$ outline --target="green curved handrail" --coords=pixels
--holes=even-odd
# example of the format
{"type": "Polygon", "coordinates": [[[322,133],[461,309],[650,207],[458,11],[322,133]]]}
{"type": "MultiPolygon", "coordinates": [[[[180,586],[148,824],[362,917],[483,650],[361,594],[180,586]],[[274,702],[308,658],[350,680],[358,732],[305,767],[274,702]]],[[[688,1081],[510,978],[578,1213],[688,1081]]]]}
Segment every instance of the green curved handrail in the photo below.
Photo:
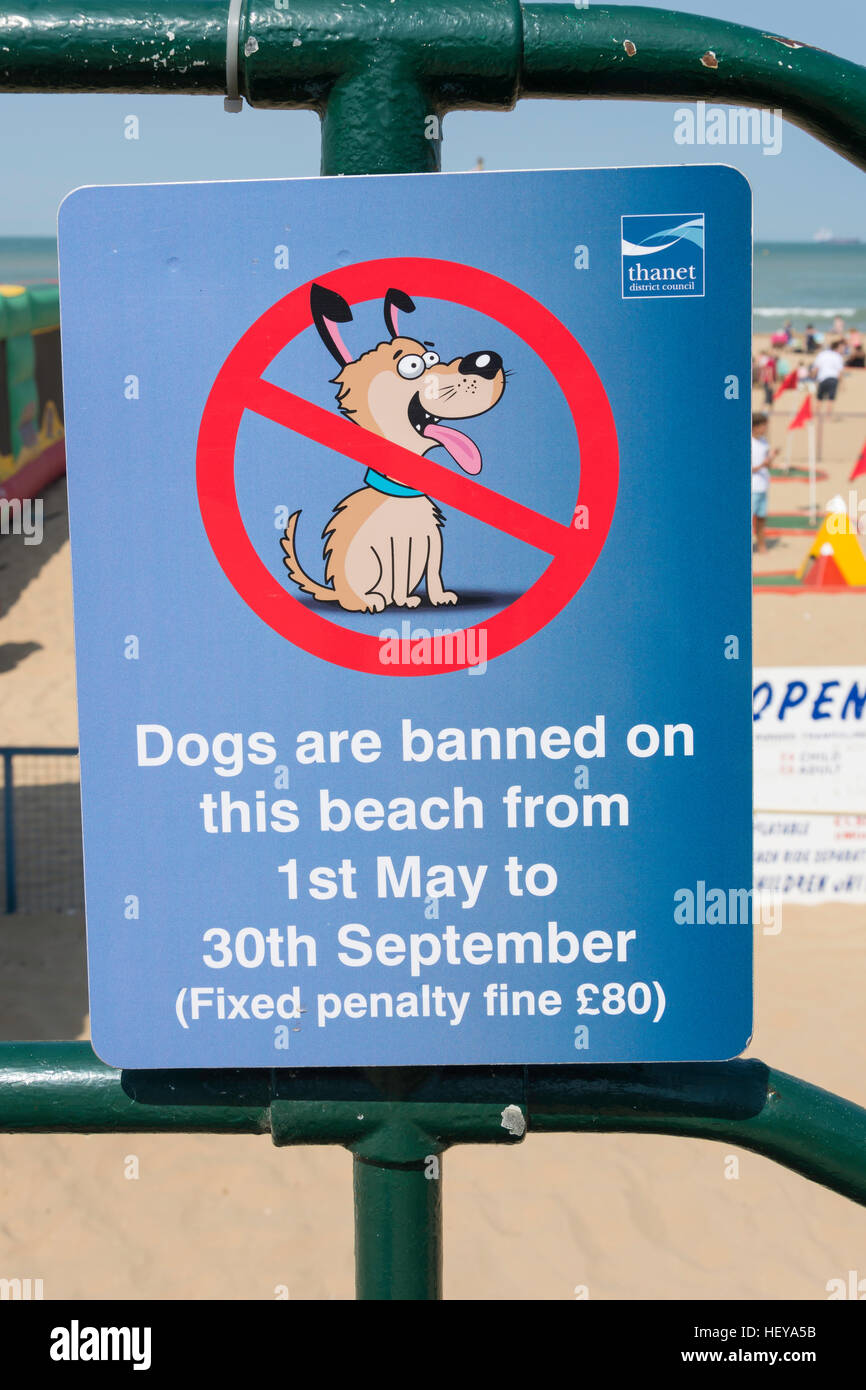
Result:
{"type": "MultiPolygon", "coordinates": [[[[271,0],[246,0],[241,13],[238,54],[239,90],[253,106],[315,109],[324,117],[323,172],[356,173],[438,168],[440,141],[430,130],[429,116],[467,108],[509,109],[520,98],[574,97],[712,101],[782,108],[784,115],[857,165],[866,169],[866,70],[854,63],[775,32],[679,12],[630,6],[519,4],[517,0],[425,0],[416,7],[384,0],[292,0],[287,9],[277,9],[271,0]]],[[[0,5],[0,91],[225,93],[228,0],[183,0],[170,6],[103,3],[82,8],[69,0],[21,0],[16,6],[0,5]]]]}
{"type": "Polygon", "coordinates": [[[367,1160],[410,1165],[459,1143],[515,1143],[527,1134],[557,1132],[646,1132],[705,1138],[749,1148],[859,1203],[866,1204],[866,1109],[751,1059],[711,1064],[472,1068],[268,1071],[119,1071],[98,1060],[88,1043],[0,1043],[0,1132],[130,1132],[155,1131],[269,1134],[277,1145],[342,1144],[367,1160]],[[523,1115],[524,1125],[502,1123],[510,1106],[523,1115]]]}

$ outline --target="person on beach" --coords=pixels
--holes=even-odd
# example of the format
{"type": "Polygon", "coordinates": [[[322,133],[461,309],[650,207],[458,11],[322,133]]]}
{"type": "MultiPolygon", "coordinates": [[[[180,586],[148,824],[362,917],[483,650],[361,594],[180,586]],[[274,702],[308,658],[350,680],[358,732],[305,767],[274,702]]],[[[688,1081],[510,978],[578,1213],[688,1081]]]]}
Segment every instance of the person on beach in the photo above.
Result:
{"type": "Polygon", "coordinates": [[[774,390],[777,380],[777,358],[768,352],[762,356],[759,363],[758,380],[763,389],[765,404],[768,409],[772,409],[774,390]]]}
{"type": "Polygon", "coordinates": [[[817,384],[817,401],[824,404],[822,414],[827,418],[830,417],[840,381],[844,373],[845,363],[841,351],[844,345],[843,340],[837,339],[828,348],[824,348],[816,357],[812,365],[812,371],[817,384]]]}
{"type": "Polygon", "coordinates": [[[771,451],[767,438],[769,421],[767,413],[757,412],[752,415],[751,468],[751,511],[756,549],[760,554],[766,550],[765,534],[770,476],[770,466],[779,453],[778,447],[771,451]]]}
{"type": "Polygon", "coordinates": [[[814,325],[808,324],[805,330],[805,351],[809,354],[817,352],[819,345],[819,340],[815,337],[814,325]]]}
{"type": "Polygon", "coordinates": [[[852,327],[848,336],[848,354],[846,360],[846,367],[862,368],[866,367],[866,354],[864,348],[863,336],[856,327],[852,327]]]}

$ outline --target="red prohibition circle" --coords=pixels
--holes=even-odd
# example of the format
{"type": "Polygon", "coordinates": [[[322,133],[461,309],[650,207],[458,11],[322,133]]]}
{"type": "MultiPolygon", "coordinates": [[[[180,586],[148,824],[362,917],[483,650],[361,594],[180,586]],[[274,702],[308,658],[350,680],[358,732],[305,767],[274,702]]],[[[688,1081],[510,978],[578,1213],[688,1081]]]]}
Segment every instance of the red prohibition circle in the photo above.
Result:
{"type": "MultiPolygon", "coordinates": [[[[263,373],[287,344],[311,325],[310,282],[297,288],[261,315],[228,355],[212,387],[202,417],[197,446],[197,488],[202,519],[215,556],[235,590],[262,620],[293,644],[330,663],[377,675],[430,675],[465,669],[469,662],[453,660],[425,666],[383,665],[381,638],[343,627],[302,604],[267,568],[249,538],[240,513],[235,486],[235,450],[242,416],[250,409],[373,467],[386,460],[389,475],[547,552],[552,559],[539,579],[517,599],[473,630],[484,628],[486,659],[497,658],[533,636],[564,608],[590,573],[606,540],[615,507],[618,478],[618,444],[612,412],[602,383],[583,349],[559,320],[537,300],[497,276],[460,263],[422,258],[389,258],[358,263],[316,277],[316,282],[337,292],[351,305],[382,298],[394,284],[411,295],[440,299],[475,310],[511,329],[542,359],[562,391],[574,422],[580,454],[580,483],[576,507],[586,507],[589,525],[581,530],[521,506],[475,482],[379,438],[340,417],[263,380],[263,373]]],[[[446,623],[454,609],[441,610],[446,623]]],[[[467,628],[466,652],[473,649],[467,628]]]]}

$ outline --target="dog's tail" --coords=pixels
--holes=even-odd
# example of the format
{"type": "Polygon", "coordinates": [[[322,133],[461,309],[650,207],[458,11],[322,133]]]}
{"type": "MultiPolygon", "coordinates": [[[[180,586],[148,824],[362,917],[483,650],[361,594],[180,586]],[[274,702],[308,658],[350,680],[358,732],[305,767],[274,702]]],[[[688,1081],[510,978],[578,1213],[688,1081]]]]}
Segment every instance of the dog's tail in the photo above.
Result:
{"type": "Polygon", "coordinates": [[[290,516],[280,543],[284,553],[284,563],[290,577],[303,592],[312,596],[321,601],[336,601],[336,593],[332,588],[319,584],[310,578],[301,567],[296,555],[295,544],[295,534],[300,511],[290,516]]]}

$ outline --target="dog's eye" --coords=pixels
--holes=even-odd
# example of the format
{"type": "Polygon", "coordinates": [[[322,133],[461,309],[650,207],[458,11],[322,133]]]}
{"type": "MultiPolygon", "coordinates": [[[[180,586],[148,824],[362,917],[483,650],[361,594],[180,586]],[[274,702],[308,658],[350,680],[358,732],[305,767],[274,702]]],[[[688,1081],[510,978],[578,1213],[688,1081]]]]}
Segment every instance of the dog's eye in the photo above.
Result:
{"type": "Polygon", "coordinates": [[[440,359],[439,355],[433,351],[429,351],[423,355],[423,361],[427,369],[439,363],[440,359]]]}
{"type": "Polygon", "coordinates": [[[408,355],[403,357],[398,361],[397,366],[398,373],[403,377],[409,379],[414,379],[422,375],[425,370],[425,361],[422,357],[415,355],[408,355]]]}

